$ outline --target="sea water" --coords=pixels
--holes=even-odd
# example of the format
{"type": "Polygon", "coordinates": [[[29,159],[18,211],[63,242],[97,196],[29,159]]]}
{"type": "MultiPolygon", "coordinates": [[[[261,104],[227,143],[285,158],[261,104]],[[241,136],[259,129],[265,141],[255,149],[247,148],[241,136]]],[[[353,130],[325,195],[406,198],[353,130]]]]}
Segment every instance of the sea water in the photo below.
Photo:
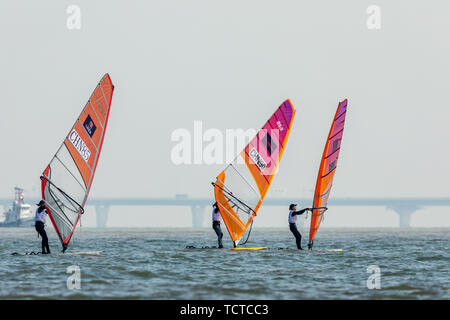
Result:
{"type": "MultiPolygon", "coordinates": [[[[254,229],[246,247],[268,246],[268,250],[231,252],[232,244],[227,234],[224,238],[225,250],[185,250],[185,246],[217,246],[217,237],[212,229],[91,229],[83,228],[74,236],[72,245],[68,251],[90,251],[103,250],[99,256],[47,255],[11,255],[12,251],[22,253],[40,250],[40,242],[34,229],[0,229],[0,299],[7,299],[450,299],[450,229],[360,229],[336,230],[323,228],[318,232],[312,252],[296,250],[294,238],[287,227],[282,229],[254,229]],[[343,249],[338,252],[329,249],[343,249]]],[[[47,228],[53,254],[60,251],[59,241],[51,228],[47,228]]],[[[306,247],[307,234],[303,234],[303,246],[306,247]]]]}

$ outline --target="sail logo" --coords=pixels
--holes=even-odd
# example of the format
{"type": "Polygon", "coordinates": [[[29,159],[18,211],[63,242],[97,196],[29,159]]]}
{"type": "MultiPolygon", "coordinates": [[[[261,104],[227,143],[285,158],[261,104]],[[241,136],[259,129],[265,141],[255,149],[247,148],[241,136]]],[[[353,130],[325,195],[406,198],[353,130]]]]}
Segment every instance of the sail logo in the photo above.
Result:
{"type": "Polygon", "coordinates": [[[98,106],[100,111],[103,116],[105,116],[105,114],[106,114],[102,103],[100,102],[102,101],[97,101],[97,106],[98,106]]]}
{"type": "Polygon", "coordinates": [[[90,137],[92,138],[96,130],[96,126],[90,115],[89,114],[83,124],[83,126],[90,137]]]}
{"type": "Polygon", "coordinates": [[[330,172],[336,168],[336,160],[332,161],[329,165],[329,169],[328,167],[329,172],[330,172]]]}
{"type": "Polygon", "coordinates": [[[283,131],[284,129],[284,128],[281,122],[279,121],[276,122],[276,123],[280,131],[283,131]]]}
{"type": "Polygon", "coordinates": [[[69,135],[68,139],[72,144],[78,152],[83,159],[87,162],[90,158],[91,152],[85,143],[78,134],[74,128],[71,133],[69,135]]]}
{"type": "Polygon", "coordinates": [[[267,166],[266,162],[264,160],[254,147],[252,149],[249,154],[250,157],[260,170],[262,172],[267,166]]]}
{"type": "Polygon", "coordinates": [[[334,152],[338,149],[340,141],[342,140],[340,139],[336,139],[333,143],[332,152],[334,152]]]}
{"type": "MultiPolygon", "coordinates": [[[[101,97],[97,97],[97,95],[94,91],[93,95],[95,98],[96,105],[98,110],[104,118],[106,115],[105,109],[101,101],[101,97]]],[[[102,94],[103,96],[103,93],[102,94]]]]}
{"type": "Polygon", "coordinates": [[[267,151],[269,156],[271,156],[274,150],[275,151],[277,149],[277,145],[275,143],[272,139],[271,135],[267,132],[266,131],[266,136],[263,137],[262,142],[265,147],[267,151]]]}

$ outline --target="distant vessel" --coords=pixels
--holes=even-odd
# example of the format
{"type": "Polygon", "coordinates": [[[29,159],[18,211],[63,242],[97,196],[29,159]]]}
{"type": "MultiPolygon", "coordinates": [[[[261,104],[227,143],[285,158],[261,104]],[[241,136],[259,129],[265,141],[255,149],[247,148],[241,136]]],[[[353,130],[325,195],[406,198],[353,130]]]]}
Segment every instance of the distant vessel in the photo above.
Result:
{"type": "Polygon", "coordinates": [[[23,189],[15,186],[15,198],[11,208],[0,216],[0,227],[30,227],[34,226],[34,214],[32,210],[31,205],[24,203],[24,198],[23,189]]]}

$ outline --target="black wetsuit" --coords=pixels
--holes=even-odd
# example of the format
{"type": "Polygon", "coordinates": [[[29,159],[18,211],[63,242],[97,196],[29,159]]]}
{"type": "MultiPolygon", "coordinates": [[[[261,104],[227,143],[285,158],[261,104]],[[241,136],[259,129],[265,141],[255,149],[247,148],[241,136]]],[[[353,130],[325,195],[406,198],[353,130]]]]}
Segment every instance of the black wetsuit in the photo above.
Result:
{"type": "Polygon", "coordinates": [[[219,248],[223,248],[222,242],[223,234],[221,230],[220,223],[220,221],[214,220],[214,215],[216,215],[220,214],[218,208],[214,208],[213,213],[213,219],[212,226],[217,235],[218,239],[218,244],[219,248]]]}
{"type": "Polygon", "coordinates": [[[213,222],[212,226],[218,237],[218,242],[219,248],[221,248],[223,247],[222,242],[223,234],[221,230],[220,223],[219,221],[213,221],[213,222]]]}
{"type": "MultiPolygon", "coordinates": [[[[301,243],[301,239],[302,237],[299,231],[298,230],[295,222],[290,222],[289,225],[290,230],[293,234],[296,240],[297,249],[302,250],[301,243]]],[[[300,215],[304,213],[304,212],[308,210],[308,208],[307,208],[297,211],[293,211],[291,214],[290,212],[290,216],[300,215]]]]}
{"type": "Polygon", "coordinates": [[[35,224],[35,228],[37,232],[38,232],[42,239],[42,254],[49,254],[50,252],[47,234],[46,235],[45,227],[44,223],[40,221],[36,221],[35,224]]]}

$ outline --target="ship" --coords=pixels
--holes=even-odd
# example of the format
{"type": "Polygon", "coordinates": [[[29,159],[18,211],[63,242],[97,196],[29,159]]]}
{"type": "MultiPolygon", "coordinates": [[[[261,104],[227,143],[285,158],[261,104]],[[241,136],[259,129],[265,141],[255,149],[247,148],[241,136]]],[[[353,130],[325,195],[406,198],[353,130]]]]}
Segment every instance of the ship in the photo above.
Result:
{"type": "Polygon", "coordinates": [[[15,198],[10,209],[0,215],[0,227],[33,227],[35,223],[34,222],[34,213],[30,204],[26,204],[24,201],[24,189],[17,187],[15,187],[15,198]]]}

